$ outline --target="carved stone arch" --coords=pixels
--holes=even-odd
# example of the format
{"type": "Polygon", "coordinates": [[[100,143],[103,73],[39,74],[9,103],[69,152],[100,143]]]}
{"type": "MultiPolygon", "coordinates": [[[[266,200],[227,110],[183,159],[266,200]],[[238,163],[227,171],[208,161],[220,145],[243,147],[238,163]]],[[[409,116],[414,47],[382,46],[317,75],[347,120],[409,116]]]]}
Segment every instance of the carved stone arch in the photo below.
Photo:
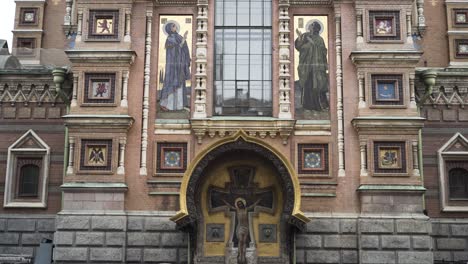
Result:
{"type": "MultiPolygon", "coordinates": [[[[203,228],[203,217],[200,207],[200,195],[198,192],[203,182],[208,167],[220,157],[225,157],[231,153],[238,152],[251,154],[268,161],[270,165],[275,172],[281,187],[283,203],[282,201],[281,222],[290,229],[291,225],[303,231],[308,220],[298,209],[300,205],[300,191],[297,178],[293,173],[292,167],[282,155],[256,139],[251,139],[240,131],[239,133],[220,144],[216,144],[194,160],[194,164],[189,168],[184,177],[181,190],[181,211],[171,219],[176,222],[179,228],[186,230],[191,234],[191,242],[194,250],[203,238],[203,234],[199,228],[203,228]],[[185,207],[186,211],[182,211],[185,207]]],[[[290,250],[292,236],[288,234],[285,240],[288,250],[290,250]]],[[[217,261],[212,262],[208,263],[222,263],[217,261]]],[[[203,259],[204,263],[209,260],[203,259]]]]}

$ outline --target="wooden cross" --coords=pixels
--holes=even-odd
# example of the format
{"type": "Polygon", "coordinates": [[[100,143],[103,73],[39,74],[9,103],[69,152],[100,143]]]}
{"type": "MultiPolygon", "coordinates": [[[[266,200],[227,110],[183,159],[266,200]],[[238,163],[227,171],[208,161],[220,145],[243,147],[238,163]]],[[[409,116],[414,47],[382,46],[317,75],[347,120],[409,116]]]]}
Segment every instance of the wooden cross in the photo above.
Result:
{"type": "MultiPolygon", "coordinates": [[[[275,206],[274,191],[273,186],[265,188],[259,188],[257,183],[254,182],[255,168],[248,166],[229,167],[230,181],[225,183],[225,188],[210,186],[208,190],[208,193],[209,212],[225,211],[230,212],[237,216],[236,203],[240,200],[244,200],[245,202],[244,206],[248,212],[257,211],[255,212],[261,211],[274,214],[275,206]]],[[[234,246],[237,246],[238,241],[234,234],[233,239],[234,246]]],[[[237,230],[238,221],[236,217],[236,222],[234,230],[237,230]]],[[[252,241],[249,234],[249,242],[252,241]]]]}

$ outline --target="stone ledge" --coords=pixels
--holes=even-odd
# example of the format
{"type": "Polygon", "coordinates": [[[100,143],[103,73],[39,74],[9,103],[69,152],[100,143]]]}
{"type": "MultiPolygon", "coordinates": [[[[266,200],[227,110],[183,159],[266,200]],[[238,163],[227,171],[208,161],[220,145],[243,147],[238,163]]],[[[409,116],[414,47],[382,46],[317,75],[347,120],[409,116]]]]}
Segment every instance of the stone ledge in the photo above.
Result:
{"type": "Polygon", "coordinates": [[[191,119],[191,127],[198,139],[198,143],[201,144],[205,136],[213,137],[217,136],[222,137],[233,135],[240,131],[245,131],[246,134],[250,136],[257,136],[263,139],[267,137],[275,138],[279,135],[283,139],[283,144],[287,144],[287,142],[294,129],[294,126],[296,121],[292,119],[281,119],[270,117],[212,117],[214,118],[200,119],[191,119]]]}

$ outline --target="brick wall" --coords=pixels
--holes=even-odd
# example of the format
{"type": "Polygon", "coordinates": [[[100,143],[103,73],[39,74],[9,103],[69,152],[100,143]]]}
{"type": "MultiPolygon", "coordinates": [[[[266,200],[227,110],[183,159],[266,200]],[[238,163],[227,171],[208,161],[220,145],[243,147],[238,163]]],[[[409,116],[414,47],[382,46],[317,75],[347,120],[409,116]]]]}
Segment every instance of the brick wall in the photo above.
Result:
{"type": "Polygon", "coordinates": [[[52,239],[55,228],[55,215],[2,215],[0,218],[0,254],[9,254],[35,256],[37,248],[43,238],[52,239]]]}

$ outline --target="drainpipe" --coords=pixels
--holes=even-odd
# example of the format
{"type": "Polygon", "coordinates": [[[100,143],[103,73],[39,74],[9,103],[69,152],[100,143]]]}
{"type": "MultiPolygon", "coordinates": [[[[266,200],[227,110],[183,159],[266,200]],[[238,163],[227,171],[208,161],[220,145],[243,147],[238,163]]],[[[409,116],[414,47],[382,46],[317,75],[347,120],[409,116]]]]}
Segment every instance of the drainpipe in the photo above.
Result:
{"type": "MultiPolygon", "coordinates": [[[[422,104],[423,104],[432,93],[433,91],[433,87],[434,87],[436,83],[437,71],[433,69],[428,69],[424,71],[423,71],[421,76],[423,80],[426,89],[424,94],[420,99],[418,107],[418,112],[419,116],[421,115],[420,111],[423,106],[422,104]]],[[[424,170],[422,143],[422,129],[420,129],[418,133],[418,157],[420,166],[419,167],[421,180],[424,186],[424,170]]],[[[426,208],[425,197],[424,193],[422,198],[423,206],[424,211],[426,208]]]]}
{"type": "MultiPolygon", "coordinates": [[[[64,93],[62,89],[63,88],[62,86],[65,80],[68,69],[59,67],[52,70],[53,80],[55,84],[55,89],[57,93],[61,96],[66,105],[66,114],[68,114],[70,110],[70,102],[66,95],[64,93]]],[[[63,179],[65,176],[68,163],[69,146],[68,135],[69,134],[68,127],[65,126],[64,150],[64,153],[63,158],[64,156],[63,165],[63,179]]],[[[63,209],[63,198],[62,200],[62,204],[61,205],[63,209]]]]}

